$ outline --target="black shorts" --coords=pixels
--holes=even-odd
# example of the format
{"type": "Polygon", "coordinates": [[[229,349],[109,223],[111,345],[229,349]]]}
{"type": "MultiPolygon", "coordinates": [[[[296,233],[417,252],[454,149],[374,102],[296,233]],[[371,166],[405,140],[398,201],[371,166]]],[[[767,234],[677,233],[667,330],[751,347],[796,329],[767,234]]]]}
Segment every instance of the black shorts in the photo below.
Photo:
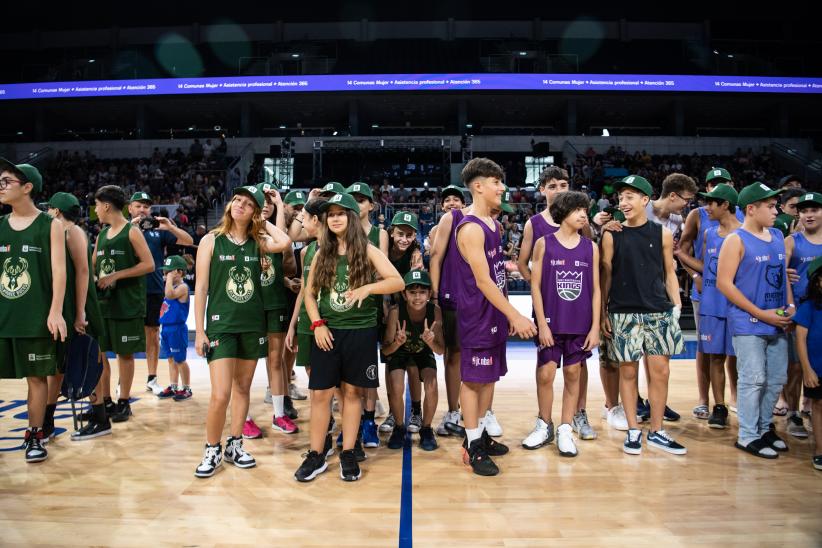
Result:
{"type": "Polygon", "coordinates": [[[309,389],[316,390],[321,390],[339,387],[342,382],[361,388],[377,388],[379,384],[377,365],[377,328],[365,328],[363,329],[330,329],[333,336],[333,348],[329,351],[320,350],[312,335],[310,355],[311,373],[309,380],[309,389]]]}
{"type": "MultiPolygon", "coordinates": [[[[293,314],[297,299],[298,295],[289,289],[287,287],[284,292],[286,297],[286,321],[289,323],[293,314]]],[[[288,325],[286,325],[287,330],[288,325]]]]}
{"type": "Polygon", "coordinates": [[[806,386],[803,386],[803,396],[813,400],[822,400],[822,383],[820,385],[814,388],[810,388],[806,386]]]}
{"type": "Polygon", "coordinates": [[[446,308],[442,308],[442,325],[445,348],[451,352],[460,352],[460,342],[457,327],[457,314],[456,310],[446,308]]]}
{"type": "Polygon", "coordinates": [[[387,366],[388,372],[396,370],[405,370],[409,367],[417,367],[420,379],[421,381],[423,369],[429,368],[436,370],[436,360],[432,352],[422,352],[414,354],[398,352],[388,357],[387,366]]]}
{"type": "Polygon", "coordinates": [[[159,318],[164,298],[162,294],[147,294],[146,299],[146,314],[144,320],[144,325],[147,327],[159,327],[159,318]]]}

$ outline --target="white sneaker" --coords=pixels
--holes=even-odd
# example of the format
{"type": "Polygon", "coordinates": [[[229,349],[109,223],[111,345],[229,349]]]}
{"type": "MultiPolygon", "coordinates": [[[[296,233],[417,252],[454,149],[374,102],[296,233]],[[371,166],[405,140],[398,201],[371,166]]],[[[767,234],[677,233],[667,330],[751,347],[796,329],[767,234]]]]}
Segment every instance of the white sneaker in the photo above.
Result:
{"type": "Polygon", "coordinates": [[[575,457],[578,453],[573,436],[573,429],[570,424],[561,424],[557,429],[557,447],[561,456],[568,457],[575,457]]]}
{"type": "Polygon", "coordinates": [[[206,444],[202,460],[195,470],[195,476],[202,478],[210,477],[221,467],[223,462],[222,449],[221,445],[219,444],[212,446],[206,444]]]}
{"type": "Polygon", "coordinates": [[[156,396],[163,392],[164,388],[160,385],[156,377],[150,381],[146,382],[146,391],[151,392],[156,396]]]}
{"type": "Polygon", "coordinates": [[[554,435],[553,423],[549,421],[546,423],[542,418],[538,417],[537,418],[534,429],[522,442],[523,447],[530,450],[535,450],[553,441],[554,435]]]}
{"type": "Polygon", "coordinates": [[[289,383],[289,397],[293,400],[298,401],[307,400],[307,394],[300,390],[296,383],[289,383]]]}
{"type": "Polygon", "coordinates": [[[389,413],[387,417],[379,427],[379,431],[383,433],[391,433],[395,426],[395,420],[393,414],[389,413]]]}
{"type": "Polygon", "coordinates": [[[422,426],[422,417],[420,414],[416,414],[412,412],[407,426],[407,430],[412,433],[418,433],[422,426]]]}
{"type": "Polygon", "coordinates": [[[387,412],[383,404],[382,404],[381,400],[377,400],[375,406],[375,417],[379,418],[384,417],[387,413],[387,412]]]}
{"type": "Polygon", "coordinates": [[[272,394],[270,389],[267,385],[265,393],[264,402],[264,403],[269,405],[273,404],[272,394]]]}
{"type": "Polygon", "coordinates": [[[460,415],[459,411],[446,411],[443,415],[442,419],[436,429],[437,435],[444,436],[450,436],[451,432],[447,429],[446,424],[449,423],[459,424],[460,419],[460,415]]]}
{"type": "Polygon", "coordinates": [[[503,430],[501,426],[497,420],[492,410],[489,409],[485,415],[484,420],[485,429],[491,437],[497,437],[502,436],[503,430]]]}
{"type": "Polygon", "coordinates": [[[623,407],[620,403],[619,405],[613,407],[607,411],[607,423],[613,428],[620,431],[628,431],[629,428],[623,407]]]}
{"type": "Polygon", "coordinates": [[[574,417],[572,423],[572,428],[578,435],[581,440],[593,440],[597,438],[597,435],[589,423],[586,411],[583,409],[577,412],[574,417]]]}
{"type": "Polygon", "coordinates": [[[225,460],[237,467],[242,468],[250,468],[256,466],[256,461],[243,447],[243,439],[241,438],[228,438],[224,454],[225,460]]]}

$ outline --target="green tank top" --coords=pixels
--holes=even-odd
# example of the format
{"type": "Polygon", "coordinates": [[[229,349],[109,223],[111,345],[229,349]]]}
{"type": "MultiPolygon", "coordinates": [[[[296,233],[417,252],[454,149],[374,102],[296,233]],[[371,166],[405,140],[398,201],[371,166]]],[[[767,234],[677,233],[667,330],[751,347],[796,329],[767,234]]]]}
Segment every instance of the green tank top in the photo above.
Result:
{"type": "Polygon", "coordinates": [[[261,287],[261,269],[258,246],[251,237],[241,245],[234,244],[224,235],[218,235],[215,239],[209,275],[208,303],[206,314],[206,333],[210,336],[216,334],[265,333],[264,308],[261,287]]]}
{"type": "Polygon", "coordinates": [[[262,296],[265,310],[270,310],[285,309],[287,305],[285,292],[283,268],[283,253],[277,253],[275,254],[266,254],[270,264],[269,269],[262,271],[261,278],[262,296]]]}
{"type": "Polygon", "coordinates": [[[379,249],[380,247],[380,230],[379,226],[372,225],[369,231],[368,238],[369,242],[373,245],[379,249]]]}
{"type": "Polygon", "coordinates": [[[63,315],[67,328],[69,334],[75,333],[73,327],[76,317],[76,272],[72,258],[71,252],[66,241],[65,245],[66,263],[66,287],[63,305],[63,315]]]}
{"type": "MultiPolygon", "coordinates": [[[[308,288],[308,278],[312,261],[317,249],[317,243],[315,239],[308,245],[303,262],[303,287],[308,288]]],[[[310,329],[311,321],[307,313],[304,298],[303,300],[298,317],[297,332],[301,334],[310,334],[312,333],[310,329]]]]}
{"type": "Polygon", "coordinates": [[[348,261],[347,256],[338,256],[337,260],[335,281],[332,288],[321,288],[318,300],[320,316],[326,320],[330,328],[341,329],[358,329],[376,327],[376,308],[373,302],[374,296],[369,296],[359,308],[354,304],[346,304],[345,293],[349,290],[348,279],[348,261]]]}
{"type": "Polygon", "coordinates": [[[47,327],[47,320],[52,298],[52,289],[50,235],[52,218],[44,213],[40,213],[26,229],[18,231],[10,227],[8,214],[0,219],[0,302],[0,338],[22,338],[51,337],[47,327]]]}
{"type": "MultiPolygon", "coordinates": [[[[144,317],[146,306],[146,283],[145,276],[120,279],[112,286],[104,290],[98,290],[98,296],[103,318],[126,319],[144,317]]],[[[97,242],[97,256],[95,266],[95,274],[98,279],[135,266],[139,261],[129,239],[129,230],[140,230],[129,222],[114,236],[109,239],[110,226],[105,227],[100,233],[97,242]]]]}
{"type": "MultiPolygon", "coordinates": [[[[94,276],[90,274],[89,279],[85,309],[87,326],[86,325],[86,333],[99,339],[105,334],[105,327],[94,280],[94,276]]],[[[89,273],[93,272],[91,261],[93,250],[89,250],[87,256],[89,273]]]]}
{"type": "MultiPolygon", "coordinates": [[[[415,323],[410,319],[405,301],[402,301],[399,305],[399,322],[401,326],[405,322],[407,338],[405,344],[397,351],[405,354],[434,354],[431,349],[421,338],[424,328],[425,322],[415,323]]],[[[429,328],[435,320],[435,311],[434,304],[430,302],[426,306],[426,310],[425,319],[427,319],[429,328]]]]}
{"type": "MultiPolygon", "coordinates": [[[[86,290],[85,316],[87,324],[85,333],[99,338],[103,333],[104,325],[97,296],[96,286],[92,275],[91,252],[85,253],[88,266],[89,278],[86,290]]],[[[73,326],[76,316],[76,306],[75,302],[76,296],[76,272],[70,251],[67,246],[66,253],[66,262],[67,280],[66,293],[64,301],[63,314],[70,335],[75,333],[73,326]]]]}

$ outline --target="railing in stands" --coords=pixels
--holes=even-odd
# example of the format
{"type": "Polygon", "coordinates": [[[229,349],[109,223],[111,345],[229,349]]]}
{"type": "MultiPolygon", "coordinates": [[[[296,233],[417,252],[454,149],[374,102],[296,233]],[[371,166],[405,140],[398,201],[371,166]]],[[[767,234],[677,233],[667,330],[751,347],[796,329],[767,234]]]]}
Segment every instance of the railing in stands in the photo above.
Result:
{"type": "Polygon", "coordinates": [[[770,147],[775,157],[779,158],[784,167],[801,177],[803,181],[817,183],[822,182],[822,155],[812,150],[810,156],[804,154],[796,149],[777,142],[772,142],[770,147]]]}

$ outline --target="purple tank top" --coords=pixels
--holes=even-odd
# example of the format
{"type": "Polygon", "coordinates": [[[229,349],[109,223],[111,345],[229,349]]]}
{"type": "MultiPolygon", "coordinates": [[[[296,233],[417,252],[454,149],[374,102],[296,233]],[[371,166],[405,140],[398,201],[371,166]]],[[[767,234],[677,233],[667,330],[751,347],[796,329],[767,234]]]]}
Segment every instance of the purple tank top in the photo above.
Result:
{"type": "Polygon", "coordinates": [[[537,214],[530,218],[531,222],[533,235],[532,240],[532,249],[540,237],[543,237],[554,233],[558,231],[559,227],[549,224],[541,214],[537,214]]]}
{"type": "Polygon", "coordinates": [[[460,285],[454,283],[455,273],[461,260],[460,254],[456,242],[456,233],[458,225],[465,216],[463,212],[458,209],[451,210],[452,220],[452,225],[449,238],[449,242],[445,252],[441,268],[439,290],[439,305],[445,309],[456,309],[456,291],[460,285]]]}
{"type": "MultiPolygon", "coordinates": [[[[484,349],[492,348],[505,343],[508,333],[508,322],[506,316],[488,301],[477,286],[473,273],[467,261],[460,254],[454,278],[460,281],[461,288],[457,295],[457,313],[458,331],[462,348],[484,349]]],[[[477,223],[484,230],[484,252],[490,275],[500,292],[504,294],[506,279],[501,239],[496,227],[490,228],[480,219],[473,215],[468,215],[457,225],[457,231],[468,223],[477,223]]]]}
{"type": "Polygon", "coordinates": [[[545,249],[542,265],[541,289],[543,302],[543,307],[549,327],[554,334],[588,334],[592,324],[593,266],[593,243],[589,239],[582,237],[575,248],[569,249],[563,246],[557,239],[555,233],[544,237],[545,249]]]}

